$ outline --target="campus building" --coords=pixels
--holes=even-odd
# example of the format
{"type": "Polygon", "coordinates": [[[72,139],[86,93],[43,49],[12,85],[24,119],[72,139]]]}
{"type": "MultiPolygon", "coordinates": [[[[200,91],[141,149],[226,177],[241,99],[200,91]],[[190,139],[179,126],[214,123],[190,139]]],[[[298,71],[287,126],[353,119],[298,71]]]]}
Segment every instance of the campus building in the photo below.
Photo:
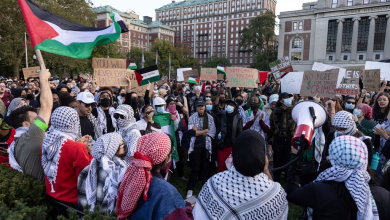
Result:
{"type": "Polygon", "coordinates": [[[378,61],[386,59],[390,59],[390,22],[388,21],[390,16],[390,3],[385,0],[320,0],[303,4],[302,10],[283,12],[279,14],[280,22],[278,57],[289,56],[292,61],[294,69],[299,71],[311,69],[313,62],[321,62],[335,66],[352,66],[364,64],[366,60],[374,61],[378,61]]]}
{"type": "Polygon", "coordinates": [[[276,0],[187,0],[178,2],[172,1],[173,2],[156,9],[156,20],[168,25],[176,30],[175,35],[175,42],[185,44],[191,48],[192,55],[199,60],[200,64],[204,63],[210,57],[214,55],[220,57],[227,57],[232,65],[237,66],[249,67],[253,62],[253,55],[244,49],[239,47],[241,31],[250,24],[250,20],[263,13],[268,9],[275,13],[276,4],[276,0]]]}
{"type": "Polygon", "coordinates": [[[131,47],[135,47],[147,50],[149,50],[155,39],[159,39],[168,41],[174,44],[174,29],[157,21],[152,21],[152,17],[144,16],[144,20],[140,20],[138,15],[133,11],[126,12],[122,12],[110,6],[103,6],[94,8],[94,10],[97,14],[97,27],[105,27],[110,25],[112,21],[109,15],[111,11],[114,11],[120,15],[129,29],[129,32],[121,34],[120,38],[118,40],[122,46],[120,49],[124,54],[130,51],[131,47]]]}

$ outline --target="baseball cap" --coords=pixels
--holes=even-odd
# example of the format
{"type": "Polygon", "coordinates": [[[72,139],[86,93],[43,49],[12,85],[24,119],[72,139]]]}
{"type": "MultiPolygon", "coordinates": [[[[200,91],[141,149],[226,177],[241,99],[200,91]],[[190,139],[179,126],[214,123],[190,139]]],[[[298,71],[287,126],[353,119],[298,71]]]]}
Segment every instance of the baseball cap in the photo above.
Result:
{"type": "Polygon", "coordinates": [[[267,86],[264,91],[265,93],[270,94],[272,93],[272,87],[271,86],[267,86]]]}
{"type": "Polygon", "coordinates": [[[288,97],[292,97],[293,95],[289,93],[281,93],[279,96],[279,100],[283,100],[281,99],[288,97]]]}
{"type": "Polygon", "coordinates": [[[269,103],[277,102],[279,100],[279,96],[280,95],[275,94],[271,95],[269,99],[269,103]]]}
{"type": "Polygon", "coordinates": [[[92,93],[88,92],[82,92],[77,95],[77,101],[80,101],[86,104],[96,103],[94,99],[94,97],[92,93]]]}
{"type": "Polygon", "coordinates": [[[196,103],[196,107],[201,106],[205,106],[205,102],[202,100],[198,100],[196,103]]]}

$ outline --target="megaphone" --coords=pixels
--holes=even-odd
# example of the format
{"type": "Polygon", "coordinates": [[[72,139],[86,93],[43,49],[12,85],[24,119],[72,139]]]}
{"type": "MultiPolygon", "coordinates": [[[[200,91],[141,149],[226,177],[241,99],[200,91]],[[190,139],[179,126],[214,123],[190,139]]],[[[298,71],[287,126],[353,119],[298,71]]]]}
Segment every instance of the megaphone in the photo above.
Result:
{"type": "Polygon", "coordinates": [[[292,117],[297,126],[291,143],[294,148],[298,150],[306,150],[310,149],[314,128],[318,128],[322,126],[326,121],[327,115],[325,108],[317,102],[310,100],[300,101],[293,107],[292,112],[292,117]],[[303,139],[305,140],[301,140],[301,136],[303,139]]]}

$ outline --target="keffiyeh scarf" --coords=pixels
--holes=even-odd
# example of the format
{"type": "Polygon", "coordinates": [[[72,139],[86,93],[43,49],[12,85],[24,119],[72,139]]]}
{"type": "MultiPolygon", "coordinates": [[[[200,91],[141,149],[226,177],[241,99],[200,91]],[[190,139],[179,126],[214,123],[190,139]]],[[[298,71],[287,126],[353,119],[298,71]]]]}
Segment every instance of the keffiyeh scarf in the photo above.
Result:
{"type": "MultiPolygon", "coordinates": [[[[96,118],[91,114],[90,114],[88,115],[87,116],[88,120],[91,122],[94,128],[95,137],[94,138],[96,141],[101,135],[102,137],[102,131],[99,126],[99,124],[96,118]]],[[[81,138],[82,137],[80,121],[78,119],[78,133],[76,138],[77,140],[81,138]]],[[[79,117],[78,115],[77,117],[79,117]]]]}
{"type": "Polygon", "coordinates": [[[77,138],[77,133],[80,122],[79,121],[79,117],[76,111],[69,107],[59,107],[52,113],[51,120],[51,126],[48,135],[44,138],[42,146],[42,164],[45,175],[49,181],[51,185],[51,192],[55,192],[53,185],[56,181],[58,165],[60,158],[61,149],[64,143],[69,139],[73,141],[77,138]]]}
{"type": "Polygon", "coordinates": [[[219,173],[210,178],[203,187],[198,197],[197,202],[192,213],[195,219],[282,219],[287,219],[288,211],[288,204],[285,191],[279,184],[271,181],[263,172],[253,177],[247,177],[238,172],[234,166],[230,170],[219,173]]]}
{"type": "MultiPolygon", "coordinates": [[[[107,133],[107,123],[106,114],[105,114],[103,109],[99,106],[98,108],[97,106],[98,117],[97,119],[99,128],[102,133],[107,133]]],[[[97,104],[100,100],[100,97],[102,93],[106,93],[110,95],[110,99],[113,100],[113,98],[111,92],[107,90],[106,90],[99,92],[94,98],[94,99],[97,104]]],[[[115,108],[111,107],[109,107],[109,115],[112,116],[115,110],[115,108]]]]}
{"type": "Polygon", "coordinates": [[[86,196],[88,203],[91,207],[91,212],[94,209],[97,197],[97,187],[98,177],[97,170],[99,166],[108,173],[103,190],[104,196],[107,200],[107,210],[109,214],[114,210],[114,206],[118,193],[119,185],[125,172],[127,168],[127,164],[122,160],[115,156],[115,152],[116,153],[122,140],[121,134],[116,133],[109,133],[99,138],[95,143],[92,149],[92,153],[93,159],[90,164],[86,181],[86,196]]]}
{"type": "MultiPolygon", "coordinates": [[[[24,172],[16,160],[14,150],[15,152],[15,141],[14,139],[7,151],[9,155],[9,163],[12,168],[22,173],[24,172]]],[[[28,131],[29,127],[20,127],[16,129],[15,132],[14,138],[18,138],[27,131],[28,131]]]]}
{"type": "MultiPolygon", "coordinates": [[[[367,171],[368,159],[368,154],[367,147],[360,139],[350,136],[341,136],[335,138],[329,146],[329,159],[333,167],[327,169],[321,173],[314,182],[323,181],[329,181],[344,182],[346,187],[350,193],[358,208],[357,219],[360,220],[379,220],[378,212],[376,204],[370,190],[368,183],[370,180],[370,176],[367,171]]],[[[308,211],[309,219],[312,219],[312,210],[310,207],[308,211]]]]}
{"type": "Polygon", "coordinates": [[[165,134],[160,132],[148,134],[140,138],[137,149],[137,151],[131,159],[131,163],[124,176],[120,187],[116,207],[116,214],[119,220],[125,218],[131,214],[135,208],[139,199],[142,194],[145,201],[148,200],[147,194],[152,178],[151,170],[154,165],[162,163],[168,156],[171,150],[171,143],[170,138],[165,134]]]}
{"type": "Polygon", "coordinates": [[[356,132],[357,129],[356,124],[354,119],[354,115],[346,111],[338,111],[334,116],[333,122],[332,125],[335,126],[342,128],[346,128],[346,130],[344,131],[336,131],[335,133],[335,137],[341,136],[344,135],[348,135],[353,136],[356,132]]]}

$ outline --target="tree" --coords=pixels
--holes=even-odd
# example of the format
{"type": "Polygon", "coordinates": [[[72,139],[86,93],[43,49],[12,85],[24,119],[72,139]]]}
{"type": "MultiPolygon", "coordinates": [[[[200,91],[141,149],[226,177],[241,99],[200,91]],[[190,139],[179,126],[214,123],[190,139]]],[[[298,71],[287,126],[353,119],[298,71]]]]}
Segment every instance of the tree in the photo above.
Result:
{"type": "Polygon", "coordinates": [[[271,11],[267,10],[265,13],[251,20],[249,27],[243,29],[241,38],[240,47],[244,48],[247,52],[252,53],[255,57],[255,62],[252,66],[256,67],[257,69],[264,70],[269,70],[269,66],[268,63],[277,60],[277,53],[275,45],[276,43],[274,30],[277,25],[275,18],[277,17],[271,11]]]}
{"type": "Polygon", "coordinates": [[[213,57],[209,58],[208,59],[202,66],[202,67],[207,68],[215,68],[219,65],[231,66],[230,62],[229,61],[226,57],[222,57],[212,56],[213,57]]]}

